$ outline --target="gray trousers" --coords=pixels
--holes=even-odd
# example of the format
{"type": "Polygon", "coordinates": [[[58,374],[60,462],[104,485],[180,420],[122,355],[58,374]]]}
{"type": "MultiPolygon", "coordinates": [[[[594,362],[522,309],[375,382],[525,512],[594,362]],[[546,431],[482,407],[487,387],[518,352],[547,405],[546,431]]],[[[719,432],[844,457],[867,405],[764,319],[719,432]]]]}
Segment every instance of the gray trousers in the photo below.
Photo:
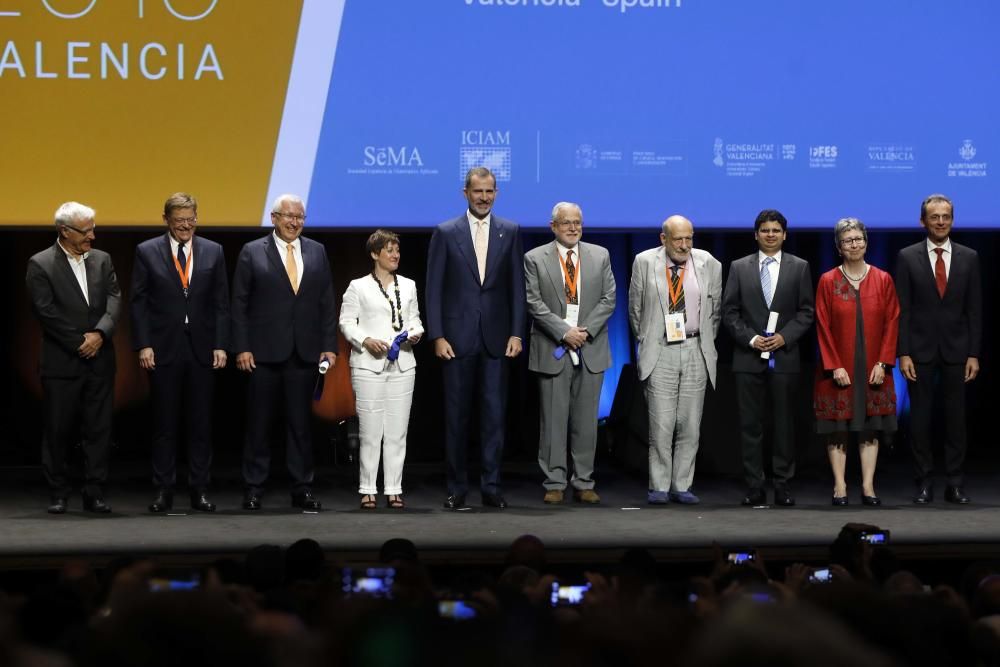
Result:
{"type": "Polygon", "coordinates": [[[573,468],[570,482],[575,490],[594,489],[593,471],[596,448],[598,407],[604,373],[591,373],[582,364],[578,367],[571,367],[556,375],[539,375],[540,413],[539,465],[545,477],[543,485],[547,490],[564,490],[567,486],[568,467],[567,454],[567,444],[572,460],[573,468]]]}
{"type": "Polygon", "coordinates": [[[695,461],[699,445],[700,429],[707,378],[707,369],[698,338],[690,338],[681,342],[663,345],[654,369],[644,383],[645,396],[648,404],[649,426],[649,490],[683,492],[689,490],[693,481],[695,461]]]}

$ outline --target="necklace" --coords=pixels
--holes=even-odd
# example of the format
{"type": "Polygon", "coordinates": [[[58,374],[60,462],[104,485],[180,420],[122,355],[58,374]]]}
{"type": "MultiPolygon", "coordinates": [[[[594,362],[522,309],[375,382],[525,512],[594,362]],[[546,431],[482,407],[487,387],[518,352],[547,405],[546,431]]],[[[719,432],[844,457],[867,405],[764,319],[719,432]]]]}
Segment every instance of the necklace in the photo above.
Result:
{"type": "Polygon", "coordinates": [[[396,302],[394,303],[373,270],[371,276],[378,286],[380,291],[389,303],[391,311],[391,321],[392,329],[397,332],[402,331],[403,325],[401,299],[397,275],[392,273],[396,302]],[[397,322],[397,315],[398,317],[398,325],[397,322]]]}
{"type": "Polygon", "coordinates": [[[867,275],[868,271],[869,273],[870,266],[866,264],[864,270],[861,276],[855,278],[848,274],[846,270],[843,265],[839,267],[844,276],[849,280],[855,282],[859,282],[863,280],[867,275]]]}

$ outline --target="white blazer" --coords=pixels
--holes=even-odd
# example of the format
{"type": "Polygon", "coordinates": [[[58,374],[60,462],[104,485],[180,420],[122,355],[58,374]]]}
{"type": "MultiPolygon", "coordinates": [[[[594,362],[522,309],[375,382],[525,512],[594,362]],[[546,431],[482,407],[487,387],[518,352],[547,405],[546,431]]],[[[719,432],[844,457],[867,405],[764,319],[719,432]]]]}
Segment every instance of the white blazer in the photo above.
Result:
{"type": "MultiPolygon", "coordinates": [[[[369,337],[391,343],[399,333],[393,330],[391,322],[392,315],[390,305],[373,277],[369,274],[350,283],[343,297],[339,321],[340,329],[352,347],[349,363],[350,367],[363,368],[379,373],[390,365],[386,357],[376,358],[362,346],[363,341],[369,337]]],[[[412,336],[421,335],[425,332],[420,318],[415,281],[398,275],[404,329],[412,336]]],[[[416,366],[411,343],[405,342],[400,347],[400,352],[396,363],[401,371],[406,371],[416,366]]],[[[391,285],[387,292],[395,305],[395,290],[391,285]]]]}

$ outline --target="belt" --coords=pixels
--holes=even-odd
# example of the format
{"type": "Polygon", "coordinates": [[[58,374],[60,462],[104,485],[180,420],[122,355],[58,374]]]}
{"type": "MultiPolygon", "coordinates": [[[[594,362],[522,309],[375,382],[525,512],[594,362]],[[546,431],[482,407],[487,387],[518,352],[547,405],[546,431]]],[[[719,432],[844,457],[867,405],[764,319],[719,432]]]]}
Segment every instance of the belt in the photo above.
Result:
{"type": "Polygon", "coordinates": [[[700,331],[686,334],[686,338],[684,340],[672,341],[667,341],[666,344],[669,345],[679,344],[684,342],[689,339],[696,338],[700,336],[700,331]]]}

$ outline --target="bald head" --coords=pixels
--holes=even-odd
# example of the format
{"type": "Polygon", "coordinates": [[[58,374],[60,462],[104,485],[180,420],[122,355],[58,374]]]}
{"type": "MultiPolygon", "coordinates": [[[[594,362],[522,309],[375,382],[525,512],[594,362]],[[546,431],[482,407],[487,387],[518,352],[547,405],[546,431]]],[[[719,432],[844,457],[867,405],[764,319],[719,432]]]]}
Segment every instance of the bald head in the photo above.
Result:
{"type": "Polygon", "coordinates": [[[685,263],[689,257],[693,244],[693,225],[688,219],[680,215],[672,215],[663,222],[660,238],[667,254],[674,263],[679,264],[685,263]]]}

